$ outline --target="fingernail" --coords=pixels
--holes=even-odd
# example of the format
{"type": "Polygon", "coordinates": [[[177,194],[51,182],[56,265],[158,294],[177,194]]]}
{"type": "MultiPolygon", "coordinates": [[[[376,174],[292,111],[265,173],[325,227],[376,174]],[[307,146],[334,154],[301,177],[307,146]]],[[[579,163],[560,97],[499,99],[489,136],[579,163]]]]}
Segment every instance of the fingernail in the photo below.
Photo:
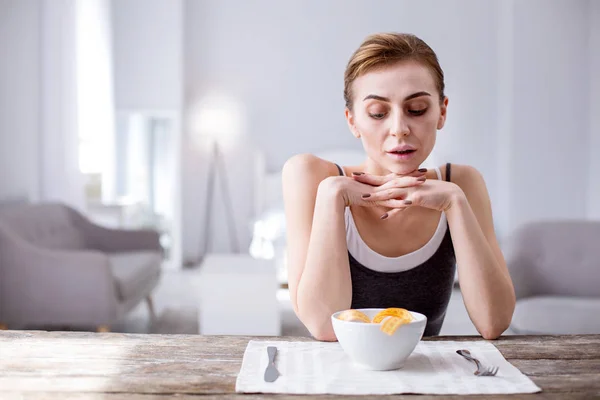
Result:
{"type": "Polygon", "coordinates": [[[410,204],[414,203],[410,200],[404,200],[404,204],[408,205],[412,205],[410,204]]]}
{"type": "Polygon", "coordinates": [[[426,177],[422,176],[424,177],[421,177],[417,178],[417,181],[422,182],[426,181],[426,177]]]}
{"type": "Polygon", "coordinates": [[[388,218],[389,214],[388,216],[388,213],[386,213],[384,214],[379,218],[383,220],[384,219],[388,218]]]}
{"type": "Polygon", "coordinates": [[[361,197],[364,199],[368,198],[372,195],[368,194],[363,194],[361,197]]]}
{"type": "Polygon", "coordinates": [[[353,175],[357,176],[364,175],[364,173],[362,172],[352,172],[353,175]]]}
{"type": "Polygon", "coordinates": [[[417,170],[419,171],[417,172],[427,172],[427,168],[421,168],[417,170]]]}

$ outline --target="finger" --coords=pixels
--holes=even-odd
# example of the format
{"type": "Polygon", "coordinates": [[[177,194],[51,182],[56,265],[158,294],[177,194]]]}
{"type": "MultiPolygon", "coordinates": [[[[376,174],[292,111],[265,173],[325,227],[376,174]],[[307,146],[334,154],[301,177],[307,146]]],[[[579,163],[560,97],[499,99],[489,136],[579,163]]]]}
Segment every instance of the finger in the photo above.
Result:
{"type": "Polygon", "coordinates": [[[407,190],[404,188],[390,188],[385,190],[377,191],[370,193],[366,193],[362,195],[362,198],[369,201],[374,202],[395,199],[402,199],[406,198],[407,194],[407,190]]]}
{"type": "Polygon", "coordinates": [[[416,186],[421,184],[426,181],[425,175],[417,177],[410,177],[406,176],[393,179],[382,185],[376,188],[376,191],[385,190],[395,188],[399,188],[416,186]]]}
{"type": "Polygon", "coordinates": [[[384,184],[394,178],[394,174],[383,175],[385,176],[374,175],[366,173],[360,172],[353,172],[352,177],[357,181],[374,186],[379,186],[384,184]]]}
{"type": "Polygon", "coordinates": [[[412,205],[412,201],[401,198],[397,198],[385,200],[377,201],[379,200],[373,201],[368,198],[364,201],[370,205],[375,206],[379,206],[391,208],[405,208],[412,205]]]}
{"type": "Polygon", "coordinates": [[[416,176],[416,177],[424,175],[428,172],[427,168],[420,168],[408,174],[402,175],[397,175],[400,176],[416,176]]]}
{"type": "Polygon", "coordinates": [[[394,216],[403,211],[406,208],[395,208],[391,210],[390,210],[382,215],[380,218],[383,220],[393,218],[393,216],[394,216]]]}
{"type": "Polygon", "coordinates": [[[405,207],[404,200],[403,198],[395,198],[383,200],[374,200],[370,197],[374,194],[372,193],[370,194],[366,193],[362,195],[362,197],[364,204],[362,205],[371,206],[378,206],[392,208],[405,207]]]}
{"type": "Polygon", "coordinates": [[[405,200],[401,199],[391,199],[389,200],[374,202],[373,205],[385,207],[390,208],[403,208],[407,207],[407,204],[405,204],[405,200]]]}
{"type": "Polygon", "coordinates": [[[380,218],[383,219],[387,219],[411,207],[412,203],[412,201],[408,200],[394,200],[394,202],[401,203],[393,206],[391,204],[390,207],[394,207],[392,209],[383,214],[380,218]]]}
{"type": "Polygon", "coordinates": [[[421,168],[412,172],[408,174],[403,175],[392,173],[383,176],[370,174],[362,172],[353,172],[352,176],[355,180],[374,186],[379,186],[384,184],[394,179],[401,177],[420,177],[425,175],[428,169],[421,168]]]}

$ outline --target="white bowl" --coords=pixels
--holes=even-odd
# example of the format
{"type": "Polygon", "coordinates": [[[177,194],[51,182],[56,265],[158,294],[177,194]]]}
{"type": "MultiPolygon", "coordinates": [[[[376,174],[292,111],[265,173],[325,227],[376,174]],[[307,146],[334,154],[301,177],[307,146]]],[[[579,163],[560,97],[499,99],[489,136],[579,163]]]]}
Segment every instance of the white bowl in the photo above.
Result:
{"type": "MultiPolygon", "coordinates": [[[[366,323],[340,320],[336,317],[344,311],[338,311],[331,316],[334,332],[341,346],[347,355],[358,365],[368,370],[392,370],[402,368],[404,364],[423,336],[427,321],[427,317],[422,314],[412,311],[413,322],[401,325],[391,336],[381,331],[381,323],[366,323]]],[[[381,308],[374,308],[370,309],[357,309],[372,319],[376,314],[385,309],[381,308]]]]}

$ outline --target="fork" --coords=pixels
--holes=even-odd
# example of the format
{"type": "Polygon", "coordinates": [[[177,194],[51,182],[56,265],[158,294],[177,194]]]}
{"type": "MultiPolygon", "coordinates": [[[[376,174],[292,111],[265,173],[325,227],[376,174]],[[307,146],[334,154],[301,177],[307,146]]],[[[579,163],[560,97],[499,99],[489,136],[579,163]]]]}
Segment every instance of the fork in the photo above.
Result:
{"type": "Polygon", "coordinates": [[[468,350],[464,349],[462,350],[458,350],[455,352],[470,361],[474,362],[478,368],[474,373],[474,375],[479,376],[495,376],[500,368],[496,366],[484,367],[478,359],[474,358],[468,350]]]}

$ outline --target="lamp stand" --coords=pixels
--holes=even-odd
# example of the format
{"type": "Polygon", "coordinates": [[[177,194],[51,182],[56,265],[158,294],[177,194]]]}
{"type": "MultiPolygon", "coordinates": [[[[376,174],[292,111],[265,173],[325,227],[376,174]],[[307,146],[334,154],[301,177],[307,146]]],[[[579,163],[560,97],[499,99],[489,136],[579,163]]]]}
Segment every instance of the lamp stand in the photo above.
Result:
{"type": "Polygon", "coordinates": [[[215,182],[217,175],[221,177],[221,190],[228,228],[231,250],[236,253],[240,253],[240,248],[235,227],[232,203],[228,187],[224,160],[217,141],[215,140],[213,143],[212,155],[210,159],[208,178],[207,195],[204,220],[204,246],[198,262],[199,265],[207,253],[212,236],[209,236],[211,231],[212,223],[214,188],[215,182]]]}

